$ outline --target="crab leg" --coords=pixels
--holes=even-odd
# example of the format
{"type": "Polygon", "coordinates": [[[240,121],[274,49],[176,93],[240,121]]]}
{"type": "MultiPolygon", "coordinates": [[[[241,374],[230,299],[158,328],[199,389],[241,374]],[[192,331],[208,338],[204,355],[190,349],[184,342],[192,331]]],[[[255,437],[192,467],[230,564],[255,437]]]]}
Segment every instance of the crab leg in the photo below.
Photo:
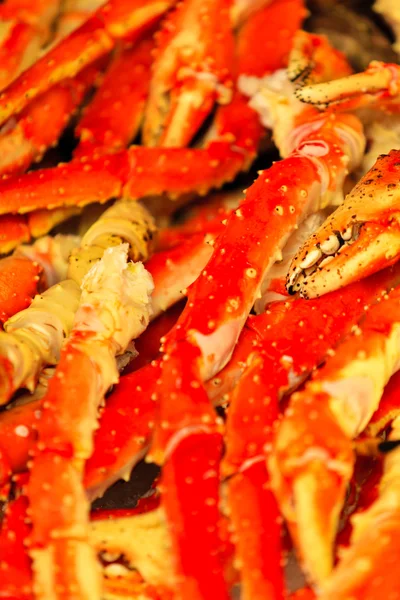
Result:
{"type": "Polygon", "coordinates": [[[392,150],[389,154],[380,156],[375,165],[360,181],[346,198],[345,202],[337,209],[302,247],[292,262],[288,276],[287,284],[289,292],[299,290],[303,297],[314,297],[346,285],[355,279],[359,279],[377,271],[397,261],[400,255],[400,236],[397,218],[400,207],[400,151],[392,150]],[[304,265],[313,266],[314,270],[311,274],[304,273],[304,265]]]}
{"type": "Polygon", "coordinates": [[[385,385],[393,373],[397,371],[399,360],[399,287],[395,289],[370,308],[359,328],[355,328],[354,333],[337,348],[335,353],[302,392],[294,395],[279,430],[270,465],[272,470],[274,486],[282,510],[288,521],[301,556],[310,577],[320,585],[324,583],[332,568],[332,546],[347,484],[352,474],[354,459],[351,440],[364,430],[379,403],[385,385]]]}
{"type": "Polygon", "coordinates": [[[20,600],[30,600],[32,597],[31,574],[31,566],[29,557],[27,554],[25,544],[30,529],[27,523],[27,516],[28,502],[26,496],[22,493],[14,500],[8,503],[0,531],[0,597],[5,598],[14,598],[20,600]]]}
{"type": "Polygon", "coordinates": [[[229,15],[230,0],[206,0],[200,3],[195,0],[184,0],[166,19],[164,25],[157,34],[157,51],[143,131],[144,143],[150,146],[187,146],[212,109],[217,98],[221,102],[229,102],[232,91],[232,80],[234,45],[233,33],[229,15]],[[190,38],[181,34],[184,31],[190,31],[190,38]]]}
{"type": "Polygon", "coordinates": [[[57,596],[74,591],[76,597],[97,598],[100,594],[100,584],[95,557],[87,538],[87,506],[81,481],[83,464],[92,452],[92,434],[97,422],[96,413],[109,386],[118,380],[114,355],[123,351],[132,337],[137,337],[148,324],[150,306],[149,297],[152,290],[151,278],[140,263],[127,265],[128,245],[107,249],[102,258],[90,271],[83,281],[81,301],[70,337],[64,346],[56,373],[50,383],[41,420],[38,426],[40,442],[35,453],[27,494],[32,508],[32,531],[30,553],[34,562],[34,579],[39,597],[53,597],[56,589],[57,596]],[[79,557],[86,560],[87,577],[83,577],[79,565],[79,557]],[[81,401],[74,405],[69,401],[75,389],[81,401]],[[43,487],[50,481],[54,482],[52,488],[43,495],[43,487]],[[47,512],[46,523],[38,516],[47,512]]]}
{"type": "Polygon", "coordinates": [[[86,110],[76,129],[80,142],[74,154],[77,159],[94,154],[113,152],[123,149],[135,138],[141,124],[150,83],[153,43],[152,38],[146,38],[141,42],[121,48],[111,63],[94,98],[86,110]]]}
{"type": "Polygon", "coordinates": [[[141,32],[144,28],[152,23],[173,4],[173,0],[135,0],[128,2],[121,0],[110,0],[102,7],[80,27],[64,39],[18,78],[0,94],[0,123],[4,123],[9,117],[22,111],[28,103],[54,85],[68,78],[74,77],[85,67],[110,51],[118,39],[129,37],[141,32]]]}

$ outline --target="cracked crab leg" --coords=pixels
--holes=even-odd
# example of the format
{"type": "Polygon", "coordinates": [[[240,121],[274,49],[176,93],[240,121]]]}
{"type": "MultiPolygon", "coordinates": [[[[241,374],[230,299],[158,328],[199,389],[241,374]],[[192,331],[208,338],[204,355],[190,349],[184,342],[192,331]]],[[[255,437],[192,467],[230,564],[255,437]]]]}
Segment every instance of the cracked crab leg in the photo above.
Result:
{"type": "Polygon", "coordinates": [[[87,527],[87,505],[82,484],[82,470],[85,462],[92,452],[92,438],[97,419],[96,414],[108,388],[118,380],[114,355],[121,352],[133,337],[137,337],[148,324],[150,306],[149,297],[152,290],[151,278],[140,263],[127,264],[128,244],[106,250],[102,258],[91,270],[83,281],[81,301],[71,334],[63,349],[56,373],[50,383],[41,420],[38,426],[40,442],[35,452],[27,493],[32,510],[32,526],[30,552],[34,566],[34,580],[39,597],[59,597],[72,592],[78,597],[97,598],[100,594],[100,580],[94,552],[89,546],[87,527]],[[70,396],[75,388],[81,400],[78,404],[71,404],[70,396]],[[86,561],[85,574],[78,568],[81,559],[86,561]],[[46,523],[40,517],[45,509],[47,516],[46,523]],[[55,484],[47,489],[49,480],[55,484]],[[47,487],[43,495],[43,485],[47,487]]]}
{"type": "Polygon", "coordinates": [[[392,374],[399,368],[399,288],[396,288],[369,309],[364,319],[349,338],[344,341],[303,391],[293,395],[287,411],[279,429],[270,464],[273,476],[273,484],[282,510],[289,524],[305,567],[311,579],[322,586],[333,566],[332,547],[347,485],[352,474],[354,458],[351,440],[364,430],[380,401],[384,387],[392,374]]]}
{"type": "MultiPolygon", "coordinates": [[[[129,242],[130,256],[133,260],[146,259],[152,247],[152,239],[155,229],[151,217],[139,203],[130,203],[126,201],[119,201],[104,213],[101,217],[86,233],[77,248],[77,240],[72,238],[69,248],[69,265],[68,272],[63,271],[68,278],[53,286],[41,295],[36,297],[29,308],[10,319],[4,325],[5,333],[1,332],[0,367],[1,374],[0,403],[5,404],[20,387],[25,387],[31,391],[35,389],[39,373],[44,366],[58,364],[63,339],[69,335],[80,298],[79,286],[92,265],[102,257],[106,248],[117,245],[124,241],[129,242]]],[[[37,256],[40,251],[48,253],[47,239],[41,245],[36,243],[33,248],[20,249],[20,253],[37,256]]]]}

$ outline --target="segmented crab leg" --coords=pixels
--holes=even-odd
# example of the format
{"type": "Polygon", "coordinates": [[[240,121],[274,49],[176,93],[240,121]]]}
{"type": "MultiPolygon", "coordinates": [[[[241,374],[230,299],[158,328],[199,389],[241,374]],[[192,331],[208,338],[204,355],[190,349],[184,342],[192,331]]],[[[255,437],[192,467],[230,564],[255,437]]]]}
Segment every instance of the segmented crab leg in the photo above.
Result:
{"type": "Polygon", "coordinates": [[[332,547],[347,485],[352,475],[354,459],[351,440],[364,430],[379,404],[384,388],[390,377],[398,369],[399,357],[399,288],[396,288],[375,305],[371,306],[364,319],[349,338],[343,342],[303,391],[293,395],[288,409],[279,429],[270,464],[272,470],[274,487],[282,510],[287,519],[305,567],[313,581],[323,584],[332,569],[333,557],[332,547]]]}
{"type": "Polygon", "coordinates": [[[359,279],[377,271],[397,261],[400,255],[400,236],[397,218],[400,206],[400,151],[394,150],[387,155],[382,155],[371,170],[363,177],[346,198],[345,202],[334,212],[300,250],[292,262],[288,276],[288,290],[299,290],[303,297],[314,297],[343,286],[354,280],[359,279]],[[304,273],[304,266],[315,268],[311,274],[304,273]],[[329,262],[324,262],[329,254],[329,262]]]}
{"type": "Polygon", "coordinates": [[[102,7],[81,26],[51,50],[26,71],[0,94],[0,123],[4,123],[9,117],[20,112],[36,97],[64,79],[74,77],[85,67],[110,51],[118,39],[126,38],[141,32],[144,28],[152,23],[173,4],[173,0],[136,0],[129,2],[122,0],[110,0],[102,7]]]}
{"type": "Polygon", "coordinates": [[[230,0],[206,0],[200,3],[195,0],[184,0],[166,19],[162,27],[157,33],[157,50],[143,130],[144,144],[151,146],[187,146],[211,111],[216,100],[227,103],[231,99],[234,46],[234,39],[229,14],[230,0]],[[181,33],[190,30],[190,38],[181,33]]]}
{"type": "Polygon", "coordinates": [[[92,437],[97,421],[96,413],[108,388],[118,380],[114,355],[123,351],[131,339],[138,336],[148,324],[150,307],[149,297],[152,290],[151,278],[140,263],[127,264],[128,244],[107,249],[102,258],[90,271],[83,281],[81,301],[71,334],[62,351],[61,358],[45,399],[43,414],[38,426],[40,442],[35,453],[27,494],[32,508],[32,530],[30,551],[34,564],[34,580],[39,597],[51,597],[74,593],[76,597],[99,597],[100,584],[95,556],[88,543],[87,524],[88,507],[81,480],[84,463],[92,451],[92,437]],[[70,394],[79,389],[80,404],[70,404],[70,394]],[[83,574],[79,562],[85,557],[87,573],[83,574]],[[50,481],[54,483],[44,495],[42,487],[50,481]],[[47,514],[46,524],[39,516],[44,510],[47,514]]]}
{"type": "Polygon", "coordinates": [[[0,21],[2,25],[2,30],[0,50],[0,89],[4,89],[15,77],[35,61],[41,49],[49,39],[51,32],[51,26],[59,11],[61,2],[57,0],[8,0],[0,6],[0,21]]]}

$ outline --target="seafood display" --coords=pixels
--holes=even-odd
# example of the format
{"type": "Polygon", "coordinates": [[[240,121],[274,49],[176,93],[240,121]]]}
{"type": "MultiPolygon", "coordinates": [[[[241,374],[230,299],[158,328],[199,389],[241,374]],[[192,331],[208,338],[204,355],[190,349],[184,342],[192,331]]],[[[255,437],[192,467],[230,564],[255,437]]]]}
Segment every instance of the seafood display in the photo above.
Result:
{"type": "Polygon", "coordinates": [[[345,27],[342,37],[333,26],[361,14],[357,2],[272,0],[5,0],[0,7],[0,599],[17,600],[227,600],[237,594],[244,600],[371,600],[400,598],[400,573],[397,568],[400,518],[400,13],[395,0],[377,0],[362,17],[360,46],[345,27]],[[360,54],[370,31],[367,64],[360,54]]]}

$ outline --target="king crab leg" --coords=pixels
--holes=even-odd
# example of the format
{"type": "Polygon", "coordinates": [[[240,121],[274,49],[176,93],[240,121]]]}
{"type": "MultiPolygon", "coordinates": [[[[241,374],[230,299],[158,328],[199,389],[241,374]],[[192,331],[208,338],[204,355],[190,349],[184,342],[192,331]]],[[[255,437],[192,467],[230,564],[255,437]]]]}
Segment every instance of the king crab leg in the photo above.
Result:
{"type": "Polygon", "coordinates": [[[127,264],[128,244],[107,249],[103,257],[90,271],[82,283],[82,296],[72,332],[63,349],[60,361],[46,395],[42,418],[38,424],[39,442],[35,452],[27,493],[32,511],[32,526],[30,553],[34,563],[34,580],[39,597],[52,597],[55,590],[58,596],[72,592],[78,597],[98,598],[100,592],[100,583],[94,555],[87,538],[87,503],[81,481],[83,465],[92,452],[92,435],[97,422],[96,414],[107,390],[118,379],[114,355],[123,351],[131,339],[138,336],[148,324],[150,307],[149,297],[152,290],[151,278],[140,263],[127,264]],[[72,389],[79,390],[81,402],[73,407],[69,400],[72,389]],[[79,565],[79,557],[85,557],[88,577],[83,577],[79,565]],[[47,487],[49,480],[55,484],[43,495],[43,485],[47,487]],[[46,524],[39,516],[44,509],[47,514],[46,524]],[[60,534],[56,539],[53,534],[56,529],[60,534]],[[64,569],[57,569],[61,563],[64,569]]]}
{"type": "Polygon", "coordinates": [[[270,464],[273,475],[273,484],[282,510],[288,521],[298,549],[310,578],[320,585],[324,584],[332,568],[332,547],[347,484],[352,474],[354,459],[351,440],[364,430],[379,403],[385,385],[391,376],[398,368],[398,322],[399,288],[395,288],[377,304],[371,306],[364,319],[349,338],[337,347],[335,352],[304,390],[292,396],[291,402],[279,429],[270,464]]]}

